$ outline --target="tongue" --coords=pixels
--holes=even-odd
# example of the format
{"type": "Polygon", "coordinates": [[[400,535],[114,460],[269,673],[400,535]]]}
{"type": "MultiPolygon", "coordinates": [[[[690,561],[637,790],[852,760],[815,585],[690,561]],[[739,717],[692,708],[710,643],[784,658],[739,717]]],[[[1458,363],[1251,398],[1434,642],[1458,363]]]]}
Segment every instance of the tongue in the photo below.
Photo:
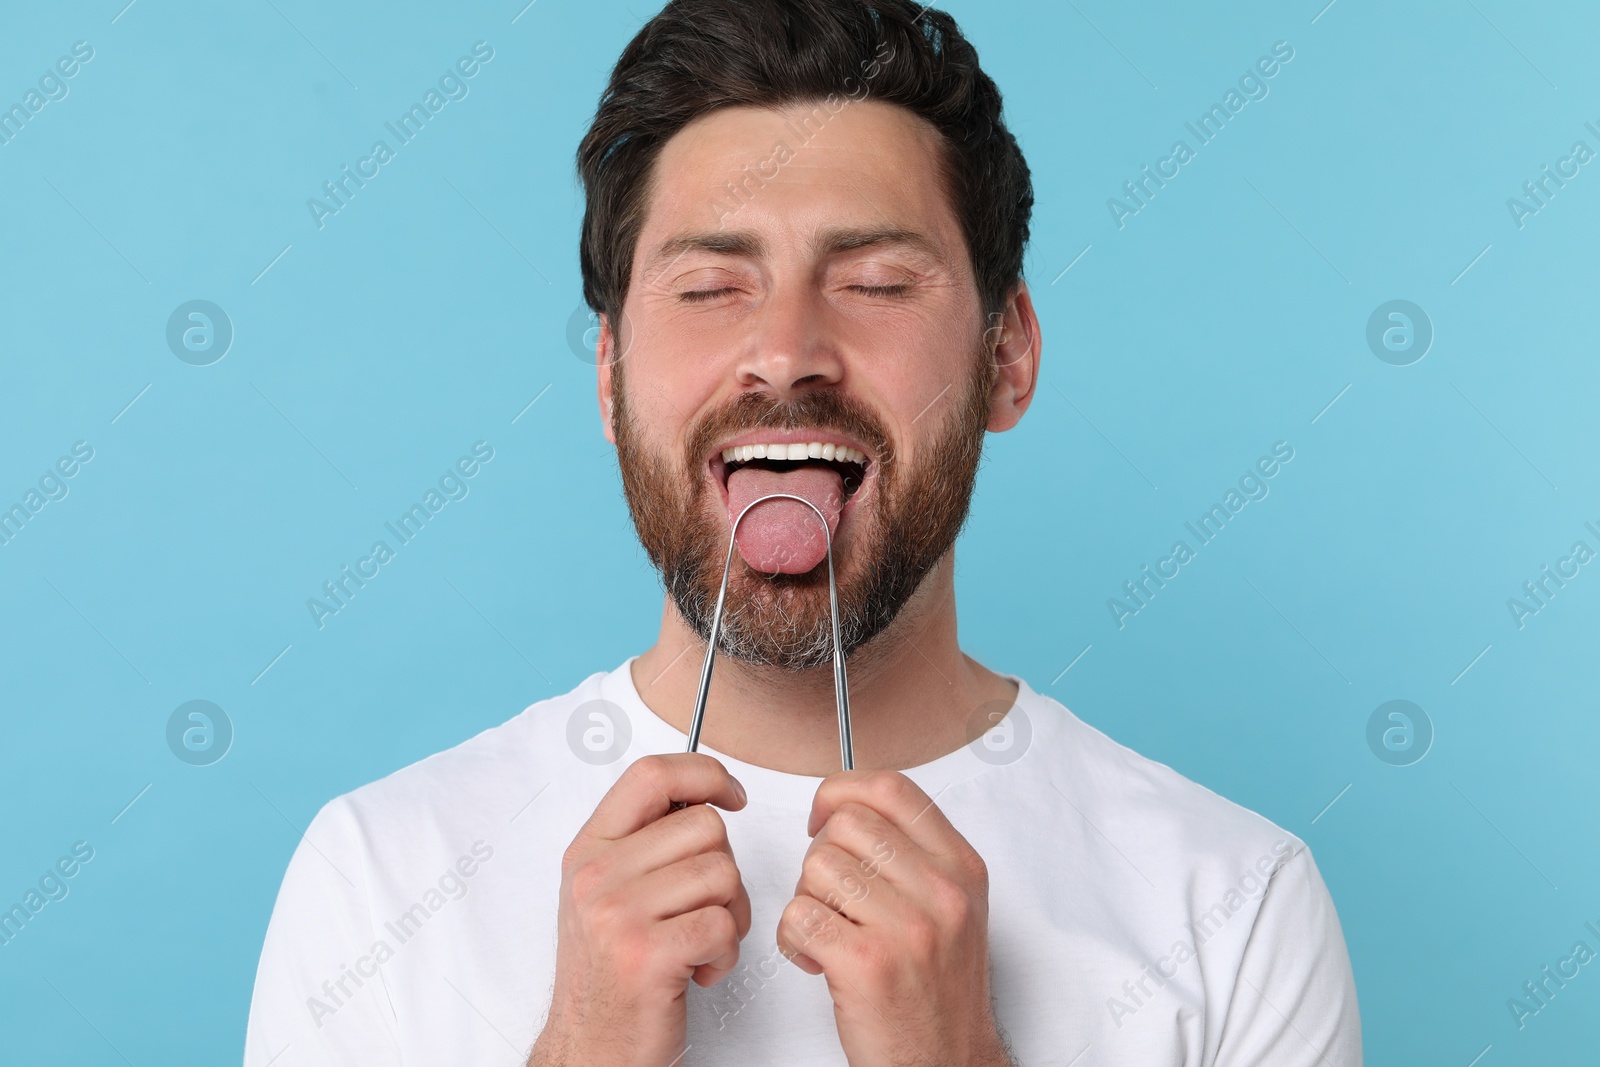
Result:
{"type": "MultiPolygon", "coordinates": [[[[804,574],[817,566],[826,557],[827,543],[815,512],[797,500],[773,499],[755,505],[739,526],[736,544],[743,559],[752,569],[766,573],[804,574]]],[[[827,519],[829,536],[836,530],[844,500],[842,477],[831,465],[805,465],[785,472],[746,466],[729,475],[727,483],[731,524],[753,501],[774,493],[790,494],[811,502],[827,519]]]]}

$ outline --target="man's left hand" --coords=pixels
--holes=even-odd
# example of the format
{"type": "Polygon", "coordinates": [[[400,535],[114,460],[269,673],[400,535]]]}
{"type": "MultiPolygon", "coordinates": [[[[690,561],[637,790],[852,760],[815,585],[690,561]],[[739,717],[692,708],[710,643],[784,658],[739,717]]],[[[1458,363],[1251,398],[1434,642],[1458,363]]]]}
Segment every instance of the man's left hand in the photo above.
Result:
{"type": "Polygon", "coordinates": [[[826,976],[843,1051],[852,1065],[962,1065],[966,1067],[1005,1067],[1010,1063],[991,1008],[987,930],[988,880],[984,862],[920,788],[902,773],[850,771],[833,774],[823,781],[814,800],[807,833],[813,837],[794,896],[781,915],[776,938],[782,952],[805,971],[826,976]]]}

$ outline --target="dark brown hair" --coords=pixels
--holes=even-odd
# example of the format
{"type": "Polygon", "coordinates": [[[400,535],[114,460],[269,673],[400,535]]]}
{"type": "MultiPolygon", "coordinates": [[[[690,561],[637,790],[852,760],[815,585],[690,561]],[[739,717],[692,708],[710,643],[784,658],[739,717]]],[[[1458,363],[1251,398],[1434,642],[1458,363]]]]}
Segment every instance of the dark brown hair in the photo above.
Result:
{"type": "Polygon", "coordinates": [[[1021,275],[1033,198],[1030,174],[1018,144],[1003,122],[1001,92],[979,66],[977,53],[948,14],[901,0],[671,0],[624,48],[578,152],[578,169],[587,197],[579,252],[587,305],[616,324],[627,293],[635,249],[643,223],[655,160],[666,141],[699,116],[726,106],[776,107],[841,97],[873,99],[902,106],[932,123],[946,146],[942,178],[967,242],[983,312],[998,312],[1021,275]]]}

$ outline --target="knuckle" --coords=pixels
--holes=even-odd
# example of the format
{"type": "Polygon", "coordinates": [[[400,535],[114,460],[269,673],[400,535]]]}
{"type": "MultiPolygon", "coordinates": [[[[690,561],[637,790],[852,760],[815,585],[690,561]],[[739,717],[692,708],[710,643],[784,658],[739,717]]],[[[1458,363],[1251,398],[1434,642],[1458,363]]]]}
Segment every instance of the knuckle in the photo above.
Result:
{"type": "Polygon", "coordinates": [[[932,906],[937,918],[953,926],[963,926],[971,916],[972,902],[966,891],[960,886],[941,879],[933,879],[929,884],[928,891],[932,906]]]}
{"type": "Polygon", "coordinates": [[[830,880],[834,869],[833,858],[826,848],[813,848],[803,858],[801,868],[802,878],[808,882],[819,884],[830,880]]]}
{"type": "Polygon", "coordinates": [[[639,779],[659,789],[664,787],[670,774],[670,762],[664,754],[650,754],[640,758],[630,765],[625,774],[635,779],[639,779]]]}
{"type": "Polygon", "coordinates": [[[875,938],[860,939],[851,955],[853,968],[867,990],[879,991],[891,987],[899,962],[899,954],[885,941],[875,938]]]}
{"type": "Polygon", "coordinates": [[[706,880],[712,888],[729,893],[734,892],[740,881],[739,871],[736,863],[728,853],[719,850],[704,854],[702,863],[706,880]]]}
{"type": "Polygon", "coordinates": [[[738,941],[737,923],[731,911],[724,907],[718,907],[707,911],[708,934],[714,942],[724,944],[738,941]]]}
{"type": "Polygon", "coordinates": [[[580,906],[588,905],[600,895],[607,880],[607,872],[600,861],[589,861],[578,864],[569,873],[569,886],[572,898],[580,906]]]}
{"type": "Polygon", "coordinates": [[[963,868],[973,883],[986,895],[989,882],[989,874],[987,864],[977,852],[969,850],[968,854],[963,857],[963,868]]]}
{"type": "Polygon", "coordinates": [[[728,779],[732,777],[730,773],[721,761],[707,753],[698,752],[687,754],[678,754],[685,759],[685,765],[700,769],[712,776],[728,779]]]}
{"type": "Polygon", "coordinates": [[[812,938],[810,927],[814,922],[813,913],[817,906],[813,900],[796,897],[785,906],[780,919],[780,929],[791,943],[797,946],[802,946],[812,938]]]}
{"type": "Polygon", "coordinates": [[[808,902],[796,897],[787,904],[780,914],[779,924],[781,929],[798,930],[808,902]]]}
{"type": "Polygon", "coordinates": [[[727,842],[726,826],[720,814],[708,804],[696,804],[682,810],[687,823],[701,834],[711,839],[719,848],[727,842]]]}
{"type": "Polygon", "coordinates": [[[710,907],[697,912],[687,926],[686,935],[688,940],[699,946],[715,946],[737,941],[736,923],[730,911],[722,907],[710,907]]]}
{"type": "Polygon", "coordinates": [[[836,833],[846,836],[852,836],[863,830],[868,824],[870,817],[868,809],[856,802],[848,802],[836,809],[829,822],[836,833]]]}
{"type": "Polygon", "coordinates": [[[584,910],[586,925],[591,932],[602,939],[612,939],[626,927],[629,911],[626,903],[613,894],[608,894],[592,900],[584,910]]]}
{"type": "Polygon", "coordinates": [[[798,925],[806,943],[814,942],[822,946],[829,946],[839,938],[836,914],[826,907],[808,901],[801,910],[798,925]]]}
{"type": "Polygon", "coordinates": [[[905,794],[907,781],[899,772],[886,770],[871,772],[864,785],[869,795],[884,805],[891,805],[905,794]]]}

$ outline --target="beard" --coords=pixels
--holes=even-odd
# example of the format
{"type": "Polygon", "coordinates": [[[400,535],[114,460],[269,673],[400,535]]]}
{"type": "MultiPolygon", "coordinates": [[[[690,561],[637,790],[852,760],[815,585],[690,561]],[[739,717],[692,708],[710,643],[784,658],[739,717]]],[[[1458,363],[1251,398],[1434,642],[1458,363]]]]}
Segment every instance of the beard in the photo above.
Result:
{"type": "MultiPolygon", "coordinates": [[[[706,460],[717,443],[745,430],[817,428],[845,434],[866,445],[874,460],[867,478],[876,480],[870,507],[856,507],[849,516],[848,559],[834,555],[841,649],[846,656],[872,641],[888,627],[953,544],[965,523],[979,465],[995,368],[987,351],[980,348],[964,390],[921,461],[911,466],[896,455],[877,417],[867,407],[839,392],[816,389],[784,402],[763,393],[743,393],[693,426],[680,456],[649,448],[628,404],[622,363],[614,364],[614,435],[623,488],[639,538],[684,621],[708,641],[727,552],[728,525],[717,516],[722,502],[706,475],[706,460]]],[[[833,638],[826,561],[804,574],[765,574],[751,569],[736,552],[728,580],[717,651],[751,665],[803,672],[832,664],[833,638]]]]}

